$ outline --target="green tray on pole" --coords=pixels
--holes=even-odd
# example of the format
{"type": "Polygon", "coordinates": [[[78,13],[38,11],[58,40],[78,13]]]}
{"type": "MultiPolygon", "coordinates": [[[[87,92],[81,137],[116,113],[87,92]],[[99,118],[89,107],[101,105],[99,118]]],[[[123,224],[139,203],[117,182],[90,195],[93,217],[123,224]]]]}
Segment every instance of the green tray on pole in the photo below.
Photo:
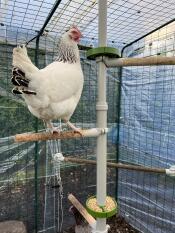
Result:
{"type": "Polygon", "coordinates": [[[91,199],[96,199],[96,196],[91,196],[91,197],[87,199],[86,204],[86,208],[89,214],[91,214],[93,217],[98,218],[107,218],[111,217],[117,213],[117,203],[114,198],[108,196],[106,197],[110,198],[113,203],[113,205],[112,209],[111,209],[107,211],[105,211],[105,206],[101,207],[103,206],[98,206],[99,210],[100,209],[102,210],[100,211],[95,210],[89,206],[89,201],[93,200],[91,199]]]}
{"type": "Polygon", "coordinates": [[[111,47],[96,47],[98,48],[93,48],[88,50],[87,53],[87,58],[91,60],[95,60],[95,58],[101,56],[105,56],[113,58],[117,58],[121,57],[119,50],[115,48],[111,47]]]}

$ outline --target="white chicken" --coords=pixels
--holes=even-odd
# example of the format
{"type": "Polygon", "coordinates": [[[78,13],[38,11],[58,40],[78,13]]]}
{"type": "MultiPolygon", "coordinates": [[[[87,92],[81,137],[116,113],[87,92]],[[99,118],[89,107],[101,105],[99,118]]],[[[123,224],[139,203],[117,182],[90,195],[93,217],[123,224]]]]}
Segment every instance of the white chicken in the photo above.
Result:
{"type": "Polygon", "coordinates": [[[61,119],[72,129],[77,132],[81,131],[73,125],[69,120],[75,110],[81,96],[84,81],[83,74],[80,62],[80,57],[77,44],[79,41],[82,35],[76,26],[72,26],[70,30],[63,34],[60,42],[58,56],[55,61],[44,68],[39,70],[31,61],[27,54],[26,46],[20,46],[13,49],[13,75],[11,80],[15,87],[12,91],[15,94],[22,94],[23,99],[24,98],[30,112],[38,118],[43,120],[52,133],[59,131],[53,127],[52,120],[61,119]]]}

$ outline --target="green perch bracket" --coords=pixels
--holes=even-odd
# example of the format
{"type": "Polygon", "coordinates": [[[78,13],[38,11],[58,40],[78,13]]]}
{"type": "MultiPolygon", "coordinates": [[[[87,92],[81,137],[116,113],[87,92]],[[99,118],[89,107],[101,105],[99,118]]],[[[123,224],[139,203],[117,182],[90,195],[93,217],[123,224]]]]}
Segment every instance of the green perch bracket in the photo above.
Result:
{"type": "Polygon", "coordinates": [[[87,53],[87,58],[91,60],[95,60],[97,57],[104,56],[112,58],[117,58],[121,57],[119,50],[115,48],[111,47],[96,47],[98,48],[93,48],[88,50],[87,53]]]}

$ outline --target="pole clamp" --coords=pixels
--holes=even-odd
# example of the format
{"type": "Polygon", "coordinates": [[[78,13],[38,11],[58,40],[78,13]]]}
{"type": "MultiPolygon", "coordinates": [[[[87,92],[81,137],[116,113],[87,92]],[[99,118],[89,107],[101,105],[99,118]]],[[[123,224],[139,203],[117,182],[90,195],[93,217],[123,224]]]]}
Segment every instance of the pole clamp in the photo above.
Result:
{"type": "Polygon", "coordinates": [[[97,63],[102,62],[104,63],[107,68],[109,67],[106,62],[106,56],[99,56],[101,57],[96,57],[96,61],[97,63]]]}
{"type": "Polygon", "coordinates": [[[165,169],[166,171],[166,175],[168,175],[172,177],[175,177],[175,165],[172,165],[169,169],[165,169]]]}
{"type": "Polygon", "coordinates": [[[108,109],[108,104],[105,102],[98,102],[96,105],[96,110],[99,111],[107,111],[108,109]]]}
{"type": "Polygon", "coordinates": [[[108,128],[101,128],[100,131],[101,129],[101,134],[106,134],[110,131],[109,130],[108,128]]]}

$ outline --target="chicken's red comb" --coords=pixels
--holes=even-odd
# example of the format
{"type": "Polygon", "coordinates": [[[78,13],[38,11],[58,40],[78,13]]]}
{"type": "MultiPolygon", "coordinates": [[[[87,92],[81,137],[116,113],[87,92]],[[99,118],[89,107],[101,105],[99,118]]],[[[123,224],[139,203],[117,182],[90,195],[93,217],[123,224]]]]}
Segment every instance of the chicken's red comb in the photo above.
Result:
{"type": "Polygon", "coordinates": [[[83,37],[82,34],[76,25],[73,25],[69,28],[71,29],[69,30],[74,29],[79,33],[80,37],[83,37]]]}

